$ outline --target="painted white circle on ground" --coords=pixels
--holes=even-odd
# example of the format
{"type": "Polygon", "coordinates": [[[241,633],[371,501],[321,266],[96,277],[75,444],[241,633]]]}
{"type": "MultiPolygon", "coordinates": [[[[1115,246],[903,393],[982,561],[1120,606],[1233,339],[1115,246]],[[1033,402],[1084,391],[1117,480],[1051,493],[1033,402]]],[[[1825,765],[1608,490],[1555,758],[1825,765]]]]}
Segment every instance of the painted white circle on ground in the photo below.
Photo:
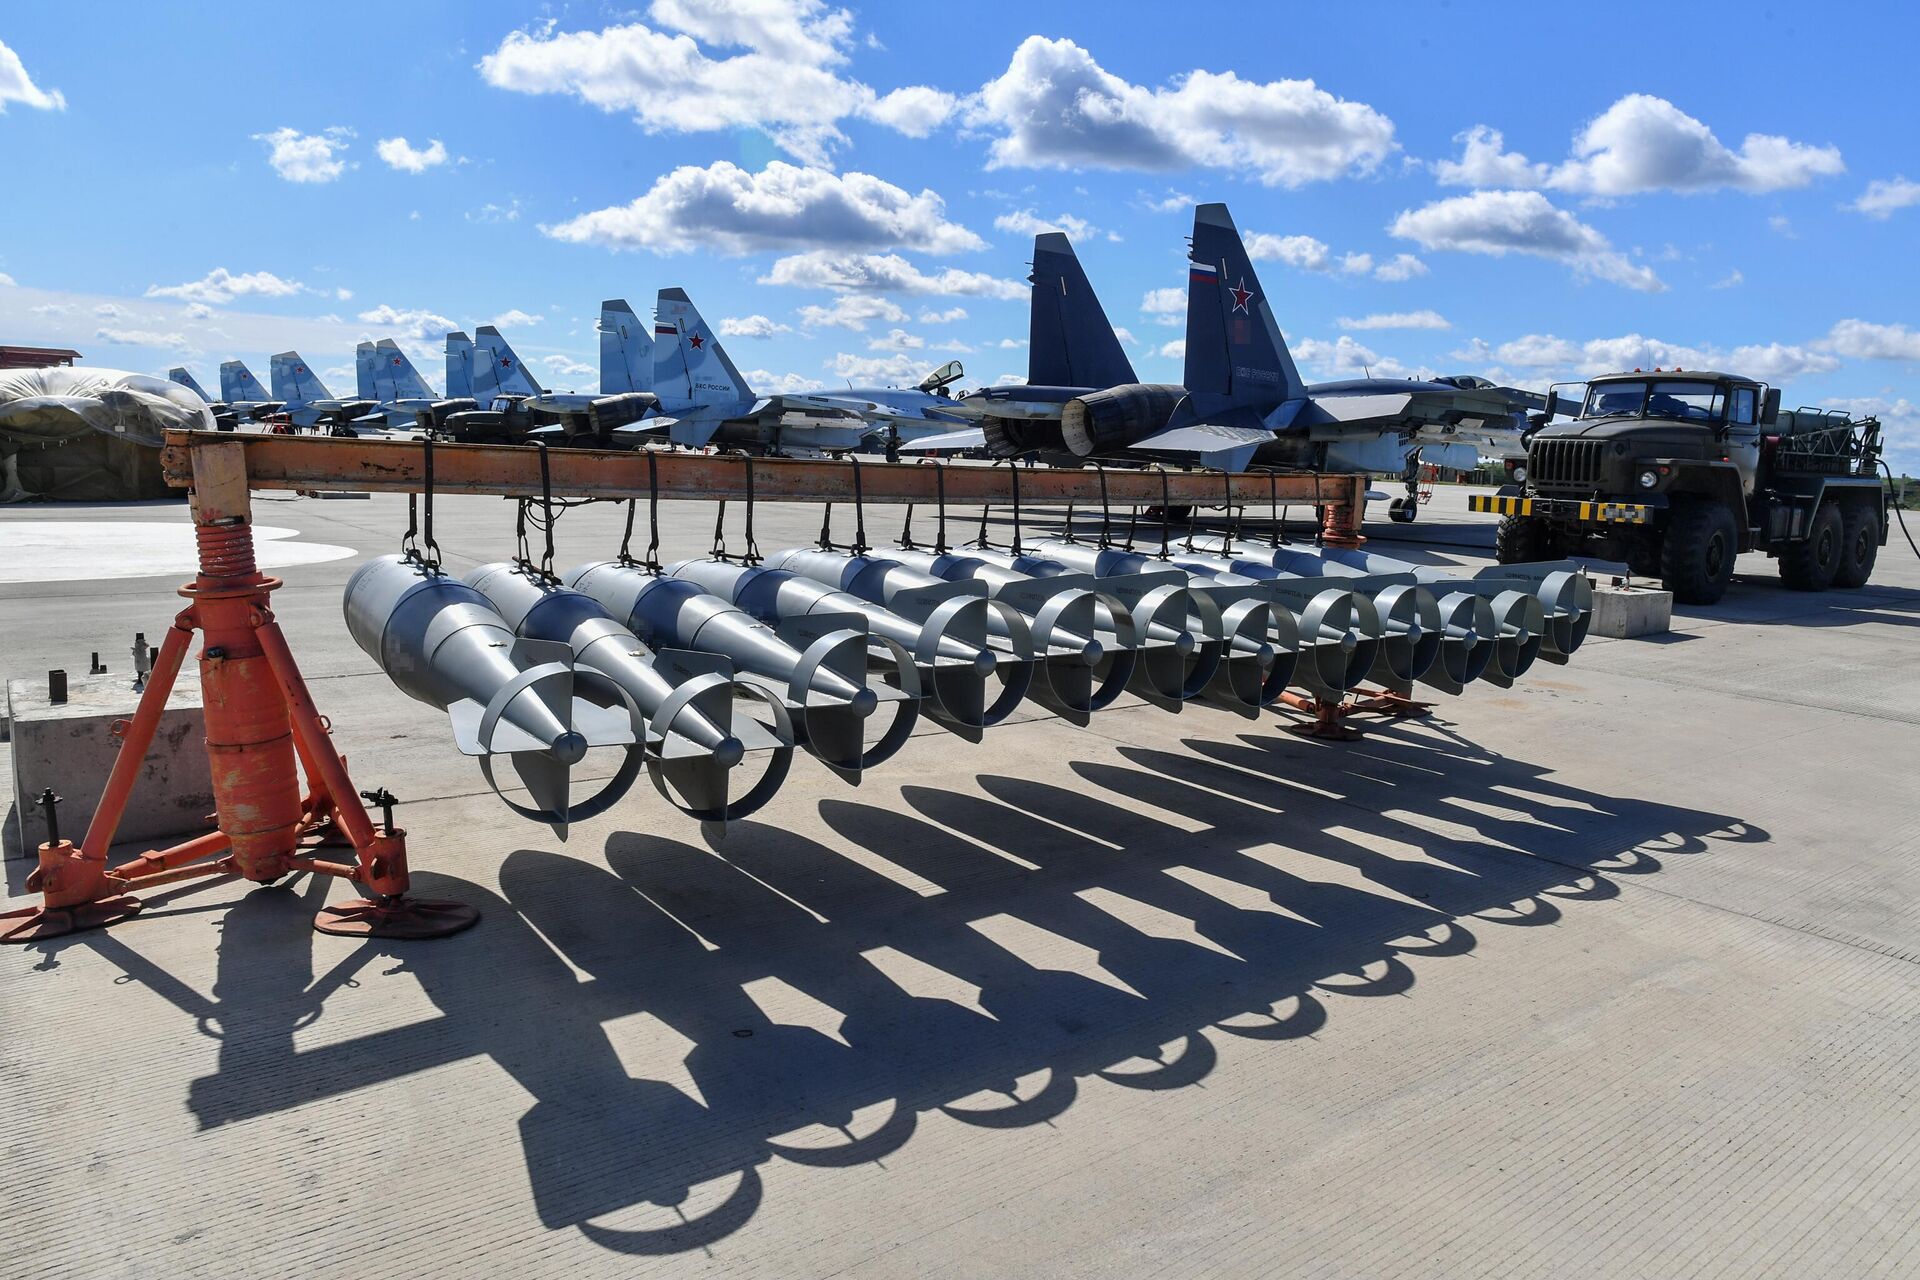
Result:
{"type": "MultiPolygon", "coordinates": [[[[70,520],[0,520],[0,583],[98,580],[166,575],[191,577],[197,570],[194,529],[189,522],[82,521],[70,520]]],[[[282,541],[298,537],[297,529],[257,526],[253,529],[258,563],[262,570],[330,561],[355,555],[352,548],[329,544],[282,541]]]]}

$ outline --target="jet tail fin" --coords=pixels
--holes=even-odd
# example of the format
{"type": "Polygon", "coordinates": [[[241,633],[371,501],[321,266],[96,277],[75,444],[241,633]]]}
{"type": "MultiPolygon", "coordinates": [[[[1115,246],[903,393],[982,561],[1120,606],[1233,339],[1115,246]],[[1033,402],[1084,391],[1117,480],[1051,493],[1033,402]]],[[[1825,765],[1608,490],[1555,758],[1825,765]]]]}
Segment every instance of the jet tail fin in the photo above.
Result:
{"type": "Polygon", "coordinates": [[[445,357],[445,384],[446,396],[451,399],[477,398],[474,371],[474,345],[472,340],[463,330],[446,334],[445,357]]]}
{"type": "Polygon", "coordinates": [[[1227,395],[1233,403],[1275,405],[1303,396],[1304,386],[1240,236],[1224,204],[1213,203],[1196,207],[1190,263],[1184,384],[1189,392],[1227,395]]]}
{"type": "Polygon", "coordinates": [[[600,358],[600,393],[604,395],[653,391],[654,338],[624,299],[603,300],[599,324],[600,358]]]}
{"type": "Polygon", "coordinates": [[[243,402],[264,402],[273,398],[246,365],[240,360],[226,361],[220,366],[221,398],[228,403],[243,402]]]}
{"type": "Polygon", "coordinates": [[[381,394],[377,398],[383,401],[410,399],[436,399],[436,394],[394,339],[380,339],[375,345],[379,374],[377,384],[381,394]]]}
{"type": "Polygon", "coordinates": [[[183,367],[174,367],[167,372],[169,380],[192,391],[209,403],[213,403],[215,398],[207,393],[196,380],[190,371],[183,367]]]}
{"type": "Polygon", "coordinates": [[[495,326],[483,324],[475,332],[475,368],[476,396],[480,391],[479,383],[484,379],[481,370],[484,364],[488,370],[484,378],[491,383],[489,394],[536,396],[542,394],[542,388],[495,326]]]}
{"type": "Polygon", "coordinates": [[[1036,235],[1033,258],[1028,383],[1035,385],[1103,388],[1138,382],[1138,378],[1066,235],[1053,232],[1036,235]]]}
{"type": "Polygon", "coordinates": [[[749,401],[755,396],[683,289],[669,288],[660,290],[657,300],[654,355],[654,392],[667,407],[749,401]]]}
{"type": "Polygon", "coordinates": [[[273,398],[289,404],[297,404],[332,399],[331,395],[299,354],[293,350],[272,355],[270,362],[270,377],[273,390],[273,398]]]}

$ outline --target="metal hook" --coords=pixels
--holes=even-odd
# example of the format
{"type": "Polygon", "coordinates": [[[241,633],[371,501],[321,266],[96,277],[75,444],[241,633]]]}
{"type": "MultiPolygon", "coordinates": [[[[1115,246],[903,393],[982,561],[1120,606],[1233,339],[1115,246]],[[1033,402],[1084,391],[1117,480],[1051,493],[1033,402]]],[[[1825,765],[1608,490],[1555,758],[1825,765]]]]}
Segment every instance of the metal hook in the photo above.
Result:
{"type": "Polygon", "coordinates": [[[946,539],[946,505],[944,475],[944,464],[936,460],[930,460],[936,471],[937,513],[936,540],[934,550],[936,555],[945,556],[949,550],[946,539]]]}
{"type": "Polygon", "coordinates": [[[1163,499],[1160,509],[1161,546],[1158,554],[1161,559],[1170,558],[1169,529],[1171,517],[1170,482],[1168,473],[1164,465],[1156,464],[1162,483],[1163,499]]]}
{"type": "Polygon", "coordinates": [[[1094,461],[1094,466],[1099,480],[1101,508],[1101,528],[1097,546],[1104,549],[1111,546],[1110,519],[1107,482],[1102,462],[1094,461]]]}

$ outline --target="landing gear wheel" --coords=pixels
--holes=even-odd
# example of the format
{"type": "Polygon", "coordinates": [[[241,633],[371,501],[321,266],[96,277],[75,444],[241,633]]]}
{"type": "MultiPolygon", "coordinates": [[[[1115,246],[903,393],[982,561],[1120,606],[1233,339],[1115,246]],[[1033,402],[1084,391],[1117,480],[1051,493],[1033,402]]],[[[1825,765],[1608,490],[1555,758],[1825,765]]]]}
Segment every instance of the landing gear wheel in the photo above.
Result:
{"type": "Polygon", "coordinates": [[[1495,545],[1497,561],[1502,564],[1530,563],[1550,559],[1550,532],[1546,521],[1538,516],[1502,516],[1496,531],[1495,545]]]}
{"type": "Polygon", "coordinates": [[[1409,497],[1391,499],[1388,508],[1388,516],[1391,521],[1399,523],[1413,523],[1417,516],[1417,499],[1409,497]]]}
{"type": "Polygon", "coordinates": [[[1836,503],[1824,500],[1813,514],[1806,539],[1783,547],[1778,556],[1778,568],[1782,583],[1790,589],[1802,591],[1822,591],[1833,585],[1843,557],[1844,522],[1836,503]]]}
{"type": "Polygon", "coordinates": [[[1833,580],[1834,586],[1850,589],[1863,587],[1868,581],[1877,558],[1880,532],[1880,519],[1874,506],[1867,502],[1849,502],[1842,511],[1841,559],[1833,580]]]}
{"type": "Polygon", "coordinates": [[[1661,549],[1661,577],[1665,588],[1673,593],[1676,601],[1689,604],[1713,604],[1723,596],[1730,581],[1738,549],[1738,531],[1732,513],[1722,504],[1711,502],[1690,502],[1675,507],[1661,549]]]}

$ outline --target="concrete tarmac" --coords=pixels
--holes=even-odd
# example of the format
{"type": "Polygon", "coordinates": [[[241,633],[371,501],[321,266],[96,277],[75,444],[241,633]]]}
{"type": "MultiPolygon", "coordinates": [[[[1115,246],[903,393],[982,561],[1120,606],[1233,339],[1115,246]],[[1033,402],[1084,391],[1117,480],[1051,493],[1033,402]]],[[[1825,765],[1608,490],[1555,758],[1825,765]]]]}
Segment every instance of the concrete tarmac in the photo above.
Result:
{"type": "MultiPolygon", "coordinates": [[[[1293,715],[1158,710],[1130,700],[1077,729],[1031,706],[973,746],[931,725],[855,789],[804,758],[774,804],[713,844],[643,787],[563,842],[507,811],[451,743],[445,716],[402,696],[346,636],[339,591],[357,563],[397,547],[405,500],[321,501],[262,494],[255,519],[352,557],[286,566],[274,606],[359,785],[398,793],[418,891],[480,906],[481,925],[446,941],[362,943],[310,932],[311,913],[352,888],[300,878],[271,889],[225,879],[161,891],[127,924],[0,954],[0,1276],[738,1275],[743,1276],[1906,1276],[1920,1271],[1920,794],[1912,779],[1920,732],[1920,567],[1896,533],[1868,590],[1806,595],[1781,590],[1765,557],[1749,556],[1722,606],[1678,609],[1667,637],[1588,643],[1566,667],[1539,664],[1511,691],[1477,684],[1426,719],[1371,724],[1359,743],[1308,742],[1283,731],[1293,715]]],[[[0,583],[0,676],[84,669],[91,649],[122,672],[134,630],[155,638],[180,606],[179,575],[39,578],[0,583]]],[[[1374,526],[1378,549],[1436,563],[1485,561],[1492,527],[1446,488],[1414,528],[1374,526]]],[[[0,508],[0,545],[85,520],[102,564],[121,554],[104,523],[186,521],[184,505],[0,508]]],[[[511,503],[442,498],[435,527],[451,568],[512,553],[511,503]]],[[[612,554],[622,513],[597,505],[562,518],[557,564],[612,554]]],[[[713,508],[667,504],[662,550],[682,558],[711,544],[713,508]]],[[[812,542],[820,510],[764,506],[755,520],[763,549],[812,542]]],[[[872,510],[869,538],[891,538],[899,514],[872,510]]],[[[20,896],[28,862],[10,860],[7,889],[20,896]]]]}

